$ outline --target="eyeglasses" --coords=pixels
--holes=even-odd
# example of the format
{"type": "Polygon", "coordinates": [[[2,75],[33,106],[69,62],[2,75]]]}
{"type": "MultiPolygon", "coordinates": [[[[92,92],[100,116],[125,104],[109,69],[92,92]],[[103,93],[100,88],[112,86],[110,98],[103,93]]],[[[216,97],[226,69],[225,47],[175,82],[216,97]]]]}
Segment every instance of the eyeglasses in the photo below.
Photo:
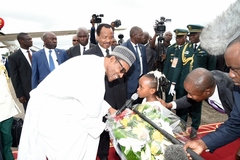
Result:
{"type": "Polygon", "coordinates": [[[126,71],[126,70],[120,62],[118,58],[116,58],[117,61],[120,65],[122,69],[121,68],[120,73],[123,73],[125,76],[127,72],[126,71]]]}
{"type": "Polygon", "coordinates": [[[77,40],[73,39],[75,40],[71,40],[75,42],[75,41],[79,41],[77,40]]]}

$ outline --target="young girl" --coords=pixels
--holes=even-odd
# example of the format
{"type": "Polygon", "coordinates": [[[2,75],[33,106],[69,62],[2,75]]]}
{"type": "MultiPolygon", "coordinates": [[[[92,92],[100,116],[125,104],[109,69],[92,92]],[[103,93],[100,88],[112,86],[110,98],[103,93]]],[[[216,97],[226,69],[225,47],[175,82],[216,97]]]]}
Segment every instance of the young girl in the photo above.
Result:
{"type": "Polygon", "coordinates": [[[152,105],[158,105],[162,106],[160,102],[157,100],[156,96],[162,97],[161,96],[161,86],[163,81],[167,81],[167,80],[164,75],[160,72],[156,70],[157,71],[152,71],[142,76],[139,80],[139,86],[137,90],[137,91],[139,98],[144,98],[142,102],[143,103],[148,103],[152,105]]]}
{"type": "MultiPolygon", "coordinates": [[[[139,80],[139,86],[137,90],[137,91],[139,98],[144,98],[142,102],[142,104],[148,104],[159,111],[163,117],[168,117],[171,121],[171,126],[175,131],[178,130],[179,130],[179,128],[176,128],[176,126],[178,126],[180,122],[180,118],[177,116],[172,112],[166,108],[157,100],[156,96],[158,96],[160,97],[162,90],[161,92],[161,87],[162,89],[163,85],[167,85],[168,80],[166,79],[165,75],[160,72],[156,70],[157,71],[152,71],[142,76],[139,80]]],[[[181,124],[182,122],[181,126],[184,128],[180,128],[180,130],[180,131],[185,130],[186,125],[182,120],[181,124]]]]}

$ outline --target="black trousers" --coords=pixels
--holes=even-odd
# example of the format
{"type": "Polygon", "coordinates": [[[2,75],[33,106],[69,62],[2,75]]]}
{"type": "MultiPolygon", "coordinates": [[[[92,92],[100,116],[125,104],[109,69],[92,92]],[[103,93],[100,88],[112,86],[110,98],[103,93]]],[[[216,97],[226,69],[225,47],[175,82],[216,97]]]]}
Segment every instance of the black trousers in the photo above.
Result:
{"type": "Polygon", "coordinates": [[[100,159],[104,158],[106,157],[107,159],[109,152],[109,147],[110,139],[109,132],[105,131],[103,131],[100,136],[100,139],[98,148],[98,152],[97,154],[100,159]]]}

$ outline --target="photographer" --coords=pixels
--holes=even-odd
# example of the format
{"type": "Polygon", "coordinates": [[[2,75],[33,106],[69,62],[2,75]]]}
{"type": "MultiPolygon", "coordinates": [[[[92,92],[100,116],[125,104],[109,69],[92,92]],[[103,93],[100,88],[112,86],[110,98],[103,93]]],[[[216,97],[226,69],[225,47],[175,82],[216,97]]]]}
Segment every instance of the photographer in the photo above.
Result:
{"type": "Polygon", "coordinates": [[[153,37],[152,41],[150,41],[150,45],[152,49],[154,49],[157,53],[157,57],[155,63],[155,67],[160,71],[164,70],[163,69],[164,62],[166,58],[166,53],[167,47],[171,45],[171,43],[170,43],[172,39],[172,33],[169,31],[165,32],[163,36],[163,41],[162,43],[161,40],[162,37],[157,33],[156,28],[154,29],[155,33],[153,37]],[[156,44],[156,39],[157,39],[157,43],[156,44]],[[158,37],[158,40],[157,38],[158,37]]]}
{"type": "Polygon", "coordinates": [[[160,17],[160,21],[156,20],[155,23],[154,28],[155,34],[152,41],[150,42],[151,48],[155,49],[155,50],[157,53],[156,62],[155,60],[155,65],[156,69],[157,69],[162,72],[165,59],[166,59],[166,50],[169,45],[171,45],[170,42],[172,39],[172,33],[169,31],[168,31],[164,34],[165,30],[166,32],[166,27],[164,23],[167,22],[171,22],[171,19],[165,19],[165,17],[160,17]],[[155,42],[157,37],[158,35],[158,39],[157,46],[155,42]]]}

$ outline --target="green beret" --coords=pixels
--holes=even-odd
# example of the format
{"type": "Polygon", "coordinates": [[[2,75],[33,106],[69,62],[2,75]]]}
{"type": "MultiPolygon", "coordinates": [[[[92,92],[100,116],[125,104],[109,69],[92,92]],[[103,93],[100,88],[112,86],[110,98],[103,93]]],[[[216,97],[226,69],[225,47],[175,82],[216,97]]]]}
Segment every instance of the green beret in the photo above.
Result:
{"type": "Polygon", "coordinates": [[[187,35],[188,34],[188,30],[184,29],[175,29],[174,31],[176,35],[176,36],[180,36],[187,35]]]}
{"type": "Polygon", "coordinates": [[[190,24],[188,25],[187,26],[187,27],[190,33],[193,32],[197,33],[202,32],[202,31],[204,27],[205,26],[197,25],[190,24]]]}

